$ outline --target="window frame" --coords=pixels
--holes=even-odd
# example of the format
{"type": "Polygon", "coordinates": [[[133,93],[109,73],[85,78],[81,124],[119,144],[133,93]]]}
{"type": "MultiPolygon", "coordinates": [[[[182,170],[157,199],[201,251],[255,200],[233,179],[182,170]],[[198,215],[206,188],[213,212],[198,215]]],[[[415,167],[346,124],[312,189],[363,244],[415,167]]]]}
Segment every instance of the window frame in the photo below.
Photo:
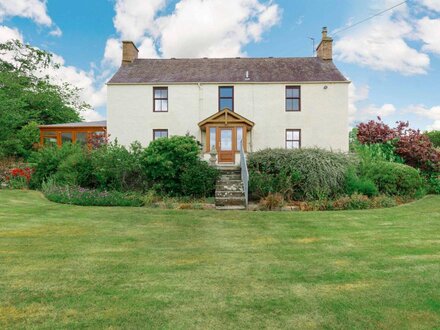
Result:
{"type": "Polygon", "coordinates": [[[298,149],[301,149],[301,145],[302,135],[301,129],[286,129],[285,132],[285,149],[289,150],[293,150],[296,148],[288,148],[288,142],[298,142],[298,149]],[[299,139],[297,140],[288,140],[288,133],[289,131],[296,132],[300,133],[299,134],[299,139]]]}
{"type": "Polygon", "coordinates": [[[224,99],[228,99],[232,100],[232,109],[230,109],[233,113],[234,111],[235,95],[234,86],[219,86],[218,89],[218,110],[219,112],[222,111],[221,106],[221,100],[224,99]],[[222,97],[221,94],[221,89],[223,88],[231,88],[232,90],[232,96],[230,97],[222,97]]]}
{"type": "Polygon", "coordinates": [[[290,85],[285,87],[285,111],[288,112],[301,112],[301,86],[296,86],[290,85]],[[288,110],[287,107],[287,100],[298,100],[298,110],[288,110]],[[298,97],[288,97],[288,90],[298,90],[298,97]]]}
{"type": "Polygon", "coordinates": [[[167,86],[156,86],[158,87],[153,87],[153,112],[165,113],[169,111],[169,91],[167,86]],[[162,100],[160,101],[166,100],[167,102],[167,109],[166,111],[160,110],[156,110],[156,100],[162,100]],[[156,98],[156,90],[166,90],[167,92],[167,97],[165,98],[156,98]]]}
{"type": "Polygon", "coordinates": [[[156,137],[155,133],[157,132],[161,132],[166,131],[167,136],[164,138],[168,138],[169,136],[169,130],[167,129],[153,129],[153,141],[157,140],[156,139],[156,137]]]}

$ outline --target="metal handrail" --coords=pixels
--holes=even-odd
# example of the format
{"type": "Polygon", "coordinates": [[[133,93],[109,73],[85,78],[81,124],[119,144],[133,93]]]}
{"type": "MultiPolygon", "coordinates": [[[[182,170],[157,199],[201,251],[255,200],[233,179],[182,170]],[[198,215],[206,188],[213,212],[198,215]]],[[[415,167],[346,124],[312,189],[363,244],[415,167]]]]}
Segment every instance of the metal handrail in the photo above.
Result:
{"type": "Polygon", "coordinates": [[[243,183],[244,187],[245,199],[245,203],[246,209],[248,206],[248,190],[249,174],[247,166],[246,155],[245,157],[244,149],[243,140],[241,140],[240,145],[241,145],[240,152],[240,158],[241,176],[243,183]]]}

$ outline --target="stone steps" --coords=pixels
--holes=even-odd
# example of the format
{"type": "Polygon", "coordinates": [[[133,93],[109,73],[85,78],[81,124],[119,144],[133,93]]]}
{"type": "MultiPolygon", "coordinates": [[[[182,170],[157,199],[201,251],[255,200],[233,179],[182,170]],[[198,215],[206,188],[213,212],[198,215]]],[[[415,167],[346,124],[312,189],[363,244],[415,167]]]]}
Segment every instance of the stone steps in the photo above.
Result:
{"type": "Polygon", "coordinates": [[[239,167],[232,166],[230,167],[223,167],[219,168],[220,172],[220,176],[216,184],[215,201],[216,209],[223,210],[241,210],[246,209],[246,202],[245,198],[244,187],[241,177],[241,171],[239,167]]]}

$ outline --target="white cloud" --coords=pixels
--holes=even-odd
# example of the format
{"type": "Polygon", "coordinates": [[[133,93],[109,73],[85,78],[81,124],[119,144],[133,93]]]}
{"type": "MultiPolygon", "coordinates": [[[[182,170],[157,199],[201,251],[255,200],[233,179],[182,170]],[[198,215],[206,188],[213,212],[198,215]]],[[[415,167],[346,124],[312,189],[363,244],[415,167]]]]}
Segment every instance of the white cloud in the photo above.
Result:
{"type": "Polygon", "coordinates": [[[176,9],[171,15],[158,19],[161,50],[164,57],[231,57],[244,55],[242,50],[243,46],[253,41],[257,42],[261,40],[262,34],[278,22],[280,18],[280,8],[275,4],[264,4],[257,0],[182,0],[176,5],[176,9]]]}
{"type": "Polygon", "coordinates": [[[165,0],[117,0],[115,6],[116,15],[114,19],[114,25],[123,40],[130,40],[136,43],[141,42],[146,32],[150,32],[154,24],[154,20],[157,13],[161,8],[163,8],[166,2],[165,0]]]}
{"type": "Polygon", "coordinates": [[[440,105],[438,106],[434,106],[430,108],[423,105],[412,105],[405,109],[405,112],[412,113],[424,118],[428,119],[433,120],[432,124],[427,127],[427,130],[440,130],[440,105]]]}
{"type": "Polygon", "coordinates": [[[337,59],[346,62],[357,64],[381,71],[392,71],[401,73],[407,75],[426,73],[430,63],[429,56],[422,52],[410,46],[406,41],[413,37],[414,28],[412,24],[406,20],[405,13],[396,16],[388,15],[376,18],[362,27],[356,28],[352,30],[344,36],[335,42],[335,55],[337,59]]]}
{"type": "Polygon", "coordinates": [[[60,37],[62,36],[62,32],[60,28],[59,27],[55,27],[52,31],[49,32],[49,34],[56,37],[60,37]]]}
{"type": "Polygon", "coordinates": [[[0,25],[0,43],[3,43],[8,41],[9,40],[18,40],[22,42],[23,41],[23,37],[19,30],[15,28],[8,28],[10,27],[0,25]]]}
{"type": "Polygon", "coordinates": [[[425,51],[440,54],[440,19],[430,19],[429,17],[425,17],[417,21],[417,35],[424,43],[422,49],[425,51]]]}
{"type": "Polygon", "coordinates": [[[358,87],[353,83],[352,82],[349,86],[349,122],[352,123],[358,118],[356,118],[358,111],[358,103],[367,100],[369,95],[369,86],[365,85],[360,87],[358,87]]]}
{"type": "Polygon", "coordinates": [[[115,7],[116,15],[114,19],[114,24],[120,38],[108,38],[103,63],[118,67],[121,62],[121,40],[132,40],[137,44],[140,52],[139,56],[144,58],[171,57],[227,57],[244,56],[243,47],[250,42],[259,42],[266,31],[279,22],[281,11],[278,5],[260,0],[180,0],[176,5],[174,11],[167,15],[159,16],[160,12],[165,6],[166,0],[157,0],[146,2],[142,0],[117,0],[115,7]]]}
{"type": "Polygon", "coordinates": [[[358,118],[363,119],[374,119],[379,116],[380,117],[386,117],[391,115],[395,113],[396,111],[396,107],[392,104],[385,104],[379,107],[373,104],[364,108],[359,111],[358,118]]]}
{"type": "Polygon", "coordinates": [[[46,1],[44,0],[0,0],[0,21],[3,21],[5,18],[10,17],[17,16],[30,19],[38,24],[48,26],[52,26],[52,21],[47,12],[46,1]]]}
{"type": "Polygon", "coordinates": [[[423,5],[427,8],[434,11],[440,12],[440,0],[420,0],[421,4],[423,5]]]}

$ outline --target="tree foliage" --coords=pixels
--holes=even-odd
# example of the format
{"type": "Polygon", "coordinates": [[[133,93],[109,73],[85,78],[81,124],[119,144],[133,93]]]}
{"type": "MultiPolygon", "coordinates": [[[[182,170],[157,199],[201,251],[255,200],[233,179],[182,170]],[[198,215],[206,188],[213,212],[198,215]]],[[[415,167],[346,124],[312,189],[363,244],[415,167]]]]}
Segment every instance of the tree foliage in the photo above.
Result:
{"type": "Polygon", "coordinates": [[[357,126],[357,137],[359,142],[365,145],[384,144],[392,144],[395,149],[394,152],[403,159],[406,164],[426,172],[438,172],[440,169],[440,151],[435,148],[428,135],[422,133],[418,130],[409,128],[409,123],[400,121],[396,122],[397,126],[393,128],[387,125],[378,116],[378,121],[370,121],[366,123],[362,123],[357,126]]]}
{"type": "Polygon", "coordinates": [[[66,83],[60,85],[52,82],[49,73],[57,70],[59,65],[54,62],[52,54],[23,44],[18,41],[10,41],[0,45],[0,128],[0,156],[11,156],[26,157],[33,144],[38,142],[37,125],[42,124],[53,124],[80,121],[79,111],[90,107],[80,100],[78,89],[66,83]],[[33,126],[29,126],[32,121],[33,126]]]}

